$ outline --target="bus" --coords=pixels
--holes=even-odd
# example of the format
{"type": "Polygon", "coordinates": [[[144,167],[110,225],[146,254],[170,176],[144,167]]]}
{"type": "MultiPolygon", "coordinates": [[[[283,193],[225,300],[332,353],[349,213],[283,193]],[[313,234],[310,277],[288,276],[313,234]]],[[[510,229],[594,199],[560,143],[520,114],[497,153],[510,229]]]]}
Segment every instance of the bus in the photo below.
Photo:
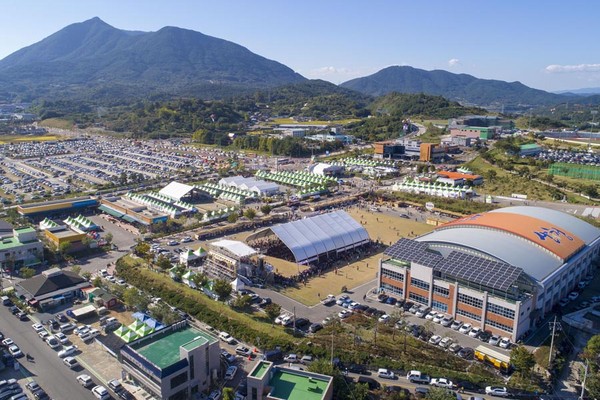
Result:
{"type": "Polygon", "coordinates": [[[482,345],[480,345],[475,349],[474,354],[475,358],[485,363],[486,364],[491,365],[498,369],[503,373],[507,373],[511,370],[512,366],[510,362],[510,357],[500,352],[482,345]]]}

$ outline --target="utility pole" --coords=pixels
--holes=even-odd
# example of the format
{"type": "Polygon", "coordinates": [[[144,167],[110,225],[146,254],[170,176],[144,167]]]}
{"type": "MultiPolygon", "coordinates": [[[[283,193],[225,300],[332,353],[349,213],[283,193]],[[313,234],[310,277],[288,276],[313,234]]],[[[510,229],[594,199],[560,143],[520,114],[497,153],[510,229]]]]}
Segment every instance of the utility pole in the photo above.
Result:
{"type": "Polygon", "coordinates": [[[553,348],[555,332],[557,323],[557,318],[555,314],[554,319],[554,321],[550,323],[552,326],[552,334],[550,347],[549,356],[549,361],[548,359],[549,367],[552,361],[553,349],[553,348]]]}
{"type": "Polygon", "coordinates": [[[334,349],[334,329],[332,329],[331,338],[331,349],[330,362],[333,367],[334,349]]]}
{"type": "Polygon", "coordinates": [[[584,376],[582,383],[582,386],[580,398],[578,399],[582,400],[584,399],[585,391],[585,387],[588,373],[588,369],[589,363],[586,359],[585,367],[584,376]]]}
{"type": "Polygon", "coordinates": [[[593,128],[595,125],[595,116],[598,112],[597,110],[593,110],[591,111],[592,117],[592,122],[590,131],[589,135],[588,146],[588,152],[591,148],[591,142],[593,130],[593,128]]]}

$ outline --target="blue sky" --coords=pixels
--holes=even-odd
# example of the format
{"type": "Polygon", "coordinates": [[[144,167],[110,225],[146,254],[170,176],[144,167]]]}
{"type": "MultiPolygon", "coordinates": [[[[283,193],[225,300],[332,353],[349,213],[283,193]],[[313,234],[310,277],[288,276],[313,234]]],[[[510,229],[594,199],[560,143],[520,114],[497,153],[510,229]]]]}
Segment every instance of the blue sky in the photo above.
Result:
{"type": "Polygon", "coordinates": [[[565,1],[503,0],[490,1],[440,0],[386,0],[229,0],[214,1],[194,0],[101,0],[3,0],[0,15],[0,58],[36,42],[70,24],[97,16],[114,27],[131,30],[155,31],[164,26],[178,26],[235,42],[262,56],[281,62],[308,78],[321,78],[335,83],[370,74],[391,65],[407,65],[428,70],[443,69],[458,73],[467,73],[480,78],[519,81],[529,86],[546,90],[573,89],[587,87],[600,87],[600,26],[597,22],[600,12],[600,2],[576,0],[565,1]]]}

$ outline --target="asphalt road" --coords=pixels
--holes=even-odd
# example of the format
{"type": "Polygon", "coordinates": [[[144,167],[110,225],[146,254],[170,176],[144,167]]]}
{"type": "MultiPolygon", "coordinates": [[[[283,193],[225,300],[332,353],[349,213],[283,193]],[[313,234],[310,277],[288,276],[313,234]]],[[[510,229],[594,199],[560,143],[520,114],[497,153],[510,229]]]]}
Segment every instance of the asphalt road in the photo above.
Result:
{"type": "MultiPolygon", "coordinates": [[[[2,333],[7,337],[12,338],[25,354],[29,354],[34,357],[34,361],[26,361],[25,357],[18,359],[21,366],[22,376],[36,380],[52,399],[95,399],[91,391],[82,387],[76,380],[76,376],[83,373],[88,373],[83,370],[75,371],[68,368],[57,355],[57,351],[53,350],[43,341],[39,337],[31,326],[35,321],[19,321],[10,313],[7,307],[0,305],[0,325],[2,333]]],[[[0,377],[3,377],[6,372],[1,372],[0,377]]],[[[25,393],[28,390],[22,385],[25,393]]]]}

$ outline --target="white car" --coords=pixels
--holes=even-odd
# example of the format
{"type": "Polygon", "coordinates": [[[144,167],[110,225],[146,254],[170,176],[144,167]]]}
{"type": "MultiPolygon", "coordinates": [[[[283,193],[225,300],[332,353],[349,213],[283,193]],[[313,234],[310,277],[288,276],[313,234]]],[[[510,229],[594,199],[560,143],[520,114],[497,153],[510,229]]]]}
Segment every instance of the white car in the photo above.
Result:
{"type": "Polygon", "coordinates": [[[378,377],[388,379],[395,379],[395,376],[393,372],[388,369],[384,368],[379,368],[378,371],[378,377]]]}
{"type": "Polygon", "coordinates": [[[435,323],[441,323],[441,322],[445,317],[445,315],[440,313],[439,313],[431,320],[435,323]]]}
{"type": "Polygon", "coordinates": [[[63,359],[63,363],[71,369],[78,367],[79,365],[78,361],[73,357],[67,357],[63,359]]]}
{"type": "Polygon", "coordinates": [[[67,346],[62,349],[62,350],[58,352],[58,357],[60,358],[64,358],[73,355],[77,350],[77,346],[75,345],[70,345],[72,346],[67,346]]]}
{"type": "Polygon", "coordinates": [[[67,336],[63,333],[61,332],[57,332],[59,333],[55,333],[54,336],[61,344],[65,344],[69,342],[69,340],[67,336]]]}
{"type": "Polygon", "coordinates": [[[298,357],[296,354],[290,353],[292,354],[288,354],[285,358],[284,356],[284,361],[290,363],[294,363],[299,361],[298,357]]]}
{"type": "Polygon", "coordinates": [[[15,344],[13,344],[8,347],[9,354],[10,353],[13,357],[18,358],[23,356],[22,350],[21,352],[20,348],[15,344]]]}
{"type": "Polygon", "coordinates": [[[32,327],[36,332],[40,332],[46,329],[44,327],[42,324],[36,323],[32,325],[32,327]]]}
{"type": "Polygon", "coordinates": [[[433,386],[450,389],[453,389],[454,386],[453,382],[446,378],[435,378],[430,381],[430,385],[433,386]]]}
{"type": "Polygon", "coordinates": [[[467,324],[463,324],[459,329],[459,332],[465,334],[469,334],[472,329],[472,325],[469,323],[465,323],[467,324]]]}
{"type": "Polygon", "coordinates": [[[507,349],[510,347],[511,343],[510,339],[506,337],[502,337],[502,338],[499,343],[499,347],[506,349],[507,349]]]}
{"type": "Polygon", "coordinates": [[[342,295],[336,300],[336,304],[341,306],[346,300],[347,299],[349,298],[348,295],[342,295]]]}
{"type": "Polygon", "coordinates": [[[458,330],[462,327],[463,323],[463,322],[458,320],[456,320],[450,325],[451,329],[459,331],[458,330]]]}
{"type": "Polygon", "coordinates": [[[577,292],[571,292],[570,294],[569,292],[568,299],[572,301],[576,300],[579,296],[579,293],[577,292]]]}
{"type": "Polygon", "coordinates": [[[453,342],[453,340],[449,337],[445,337],[437,344],[441,347],[444,348],[448,348],[453,342]]]}
{"type": "Polygon", "coordinates": [[[6,339],[2,340],[2,344],[6,347],[7,347],[14,344],[14,341],[10,338],[4,338],[6,339]]]}
{"type": "Polygon", "coordinates": [[[45,340],[51,335],[45,330],[38,332],[38,336],[43,340],[45,340]]]}
{"type": "Polygon", "coordinates": [[[274,323],[279,325],[280,324],[281,324],[283,319],[289,315],[286,313],[284,313],[280,315],[275,319],[274,323]]]}
{"type": "Polygon", "coordinates": [[[429,340],[429,343],[435,345],[439,344],[442,339],[441,336],[437,335],[433,335],[429,340]]]}
{"type": "Polygon", "coordinates": [[[92,390],[92,392],[97,399],[104,400],[110,399],[110,395],[108,391],[105,387],[98,385],[99,386],[95,386],[92,390]]]}
{"type": "Polygon", "coordinates": [[[482,328],[478,327],[475,327],[471,329],[471,330],[468,334],[469,337],[473,337],[474,338],[478,337],[481,333],[482,332],[482,328]]]}
{"type": "Polygon", "coordinates": [[[445,327],[449,327],[452,323],[454,321],[453,317],[450,316],[446,316],[440,321],[441,325],[445,327]]]}
{"type": "Polygon", "coordinates": [[[497,335],[492,335],[490,339],[488,341],[489,344],[495,346],[499,345],[500,341],[501,341],[501,337],[497,335]]]}
{"type": "Polygon", "coordinates": [[[348,310],[342,310],[338,315],[339,318],[343,319],[348,317],[353,314],[352,313],[352,312],[348,310]]]}
{"type": "Polygon", "coordinates": [[[75,334],[80,335],[92,329],[93,328],[89,325],[80,325],[75,328],[74,331],[75,334]]]}
{"type": "Polygon", "coordinates": [[[52,336],[48,336],[45,340],[49,347],[53,349],[55,349],[61,345],[59,341],[56,337],[52,336]]]}
{"type": "Polygon", "coordinates": [[[430,311],[425,317],[425,319],[430,320],[432,320],[439,314],[435,311],[430,311]]]}
{"type": "Polygon", "coordinates": [[[503,397],[507,397],[509,394],[506,388],[506,387],[493,386],[489,386],[485,388],[485,391],[486,395],[496,396],[503,397]]]}
{"type": "Polygon", "coordinates": [[[126,285],[126,281],[123,279],[118,279],[116,282],[117,285],[124,286],[126,285]]]}
{"type": "Polygon", "coordinates": [[[224,379],[227,380],[232,380],[235,376],[237,372],[237,366],[231,366],[227,368],[224,379]]]}
{"type": "Polygon", "coordinates": [[[378,322],[385,323],[387,323],[389,321],[390,317],[389,315],[385,314],[380,317],[379,316],[378,322]]]}
{"type": "Polygon", "coordinates": [[[108,281],[112,283],[116,283],[116,279],[113,275],[109,275],[106,277],[107,281],[108,281]]]}
{"type": "Polygon", "coordinates": [[[220,332],[219,335],[220,340],[221,340],[229,344],[233,344],[235,343],[235,339],[229,334],[226,332],[220,332]]]}
{"type": "Polygon", "coordinates": [[[77,380],[82,386],[86,388],[90,386],[94,383],[92,379],[89,375],[85,374],[84,374],[77,376],[77,380]]]}

